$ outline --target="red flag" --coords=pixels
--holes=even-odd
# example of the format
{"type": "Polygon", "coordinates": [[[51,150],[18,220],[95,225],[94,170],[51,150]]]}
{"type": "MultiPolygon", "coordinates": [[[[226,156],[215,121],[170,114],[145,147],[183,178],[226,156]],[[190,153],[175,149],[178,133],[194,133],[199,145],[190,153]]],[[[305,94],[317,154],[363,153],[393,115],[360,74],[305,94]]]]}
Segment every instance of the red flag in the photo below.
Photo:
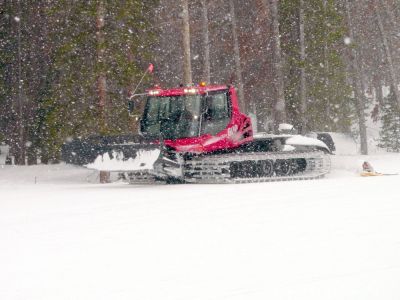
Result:
{"type": "Polygon", "coordinates": [[[152,73],[154,69],[154,65],[151,63],[150,63],[147,70],[149,73],[152,73]]]}

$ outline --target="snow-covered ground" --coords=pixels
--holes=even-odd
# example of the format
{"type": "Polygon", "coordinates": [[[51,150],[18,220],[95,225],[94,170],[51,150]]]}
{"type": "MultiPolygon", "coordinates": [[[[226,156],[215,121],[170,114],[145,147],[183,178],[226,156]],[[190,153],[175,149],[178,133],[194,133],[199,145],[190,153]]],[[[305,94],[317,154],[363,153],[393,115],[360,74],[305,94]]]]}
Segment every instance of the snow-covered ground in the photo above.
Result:
{"type": "Polygon", "coordinates": [[[361,163],[367,159],[376,170],[385,173],[396,173],[400,171],[400,154],[377,153],[366,157],[357,156],[357,148],[351,140],[338,135],[334,137],[338,151],[332,158],[333,170],[325,179],[318,180],[235,185],[189,185],[133,186],[118,182],[104,185],[98,184],[97,173],[86,169],[63,165],[23,167],[0,166],[0,299],[236,299],[400,299],[400,176],[360,177],[361,163]]]}

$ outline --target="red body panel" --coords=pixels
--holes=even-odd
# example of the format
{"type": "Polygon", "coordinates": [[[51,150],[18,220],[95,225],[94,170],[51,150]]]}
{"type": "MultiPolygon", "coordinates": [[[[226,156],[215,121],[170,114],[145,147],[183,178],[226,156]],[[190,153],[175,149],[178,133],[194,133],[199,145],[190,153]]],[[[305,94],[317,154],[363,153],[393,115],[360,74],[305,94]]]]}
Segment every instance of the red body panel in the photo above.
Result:
{"type": "Polygon", "coordinates": [[[176,140],[165,140],[164,143],[179,152],[192,152],[196,153],[211,152],[226,149],[236,148],[243,144],[253,140],[253,131],[250,118],[244,114],[240,112],[240,110],[236,91],[233,86],[219,85],[220,86],[190,87],[186,87],[164,90],[159,89],[159,94],[156,96],[174,96],[186,94],[185,90],[190,89],[195,89],[195,94],[205,94],[208,92],[223,90],[229,90],[232,111],[230,120],[226,128],[215,135],[206,134],[198,137],[178,139],[176,140]]]}

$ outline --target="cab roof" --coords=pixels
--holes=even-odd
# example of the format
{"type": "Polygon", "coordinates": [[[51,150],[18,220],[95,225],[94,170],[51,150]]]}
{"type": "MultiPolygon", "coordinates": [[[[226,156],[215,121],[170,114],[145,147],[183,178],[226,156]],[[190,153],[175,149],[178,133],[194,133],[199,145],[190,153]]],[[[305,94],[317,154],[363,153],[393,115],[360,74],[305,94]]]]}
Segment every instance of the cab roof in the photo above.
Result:
{"type": "Polygon", "coordinates": [[[197,86],[179,87],[167,89],[163,89],[160,87],[155,87],[148,90],[147,91],[149,95],[154,96],[171,96],[188,95],[205,94],[209,92],[217,91],[221,91],[229,89],[229,85],[210,85],[208,86],[197,86]]]}

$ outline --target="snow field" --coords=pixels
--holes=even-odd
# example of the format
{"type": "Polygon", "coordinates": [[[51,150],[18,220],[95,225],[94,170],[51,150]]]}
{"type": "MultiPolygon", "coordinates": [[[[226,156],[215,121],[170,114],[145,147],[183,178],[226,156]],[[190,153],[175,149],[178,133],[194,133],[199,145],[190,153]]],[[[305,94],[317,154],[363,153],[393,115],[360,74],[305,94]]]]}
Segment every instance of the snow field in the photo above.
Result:
{"type": "MultiPolygon", "coordinates": [[[[308,299],[400,299],[400,197],[398,192],[399,176],[364,178],[357,176],[364,158],[350,153],[341,142],[336,155],[332,157],[333,171],[323,180],[233,185],[185,185],[131,186],[118,182],[105,185],[96,184],[97,174],[93,171],[64,165],[25,167],[0,166],[0,299],[308,299]]],[[[366,157],[376,170],[382,173],[400,171],[400,154],[378,154],[366,157]]]]}

